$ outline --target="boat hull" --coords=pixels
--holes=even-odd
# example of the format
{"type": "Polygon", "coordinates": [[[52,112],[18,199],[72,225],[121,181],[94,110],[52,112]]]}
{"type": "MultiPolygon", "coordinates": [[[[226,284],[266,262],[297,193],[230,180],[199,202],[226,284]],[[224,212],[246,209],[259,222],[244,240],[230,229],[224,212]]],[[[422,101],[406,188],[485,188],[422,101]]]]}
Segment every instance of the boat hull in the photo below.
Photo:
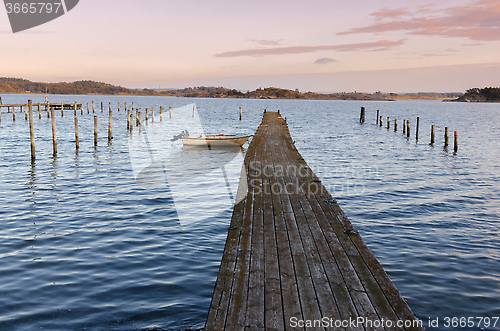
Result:
{"type": "Polygon", "coordinates": [[[251,136],[205,136],[207,137],[190,138],[190,137],[182,139],[184,146],[213,147],[230,147],[239,146],[239,147],[243,146],[246,142],[251,136]]]}

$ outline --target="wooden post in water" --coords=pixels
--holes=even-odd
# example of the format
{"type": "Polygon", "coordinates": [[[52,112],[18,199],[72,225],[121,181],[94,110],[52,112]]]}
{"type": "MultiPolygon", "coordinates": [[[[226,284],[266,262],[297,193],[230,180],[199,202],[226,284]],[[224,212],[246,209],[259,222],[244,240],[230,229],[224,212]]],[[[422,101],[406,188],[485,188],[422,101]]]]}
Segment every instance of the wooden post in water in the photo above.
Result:
{"type": "Polygon", "coordinates": [[[160,122],[162,122],[163,110],[163,106],[160,106],[160,122]]]}
{"type": "Polygon", "coordinates": [[[94,116],[94,146],[97,147],[98,143],[98,117],[96,116],[94,116]]]}
{"type": "Polygon", "coordinates": [[[118,102],[118,111],[120,111],[120,102],[118,102]]]}
{"type": "Polygon", "coordinates": [[[13,122],[15,122],[15,106],[12,107],[13,113],[13,122]]]}
{"type": "Polygon", "coordinates": [[[133,124],[134,114],[132,113],[130,113],[130,125],[129,127],[131,133],[133,130],[133,124]]]}
{"type": "MultiPolygon", "coordinates": [[[[365,121],[365,107],[361,107],[360,119],[360,123],[364,123],[365,121]]],[[[240,110],[240,114],[241,116],[241,112],[240,110]]],[[[241,121],[241,117],[240,115],[240,119],[241,121]]],[[[241,111],[241,106],[240,109],[241,111]]]]}
{"type": "Polygon", "coordinates": [[[127,112],[127,129],[131,128],[130,127],[130,109],[128,109],[127,112]]]}
{"type": "Polygon", "coordinates": [[[89,104],[87,101],[87,114],[89,114],[89,104]]]}
{"type": "Polygon", "coordinates": [[[419,135],[419,117],[417,117],[416,128],[416,140],[418,143],[419,135]]]}
{"type": "Polygon", "coordinates": [[[64,105],[62,102],[61,107],[61,116],[62,118],[64,114],[63,110],[64,112],[64,105]]]}
{"type": "Polygon", "coordinates": [[[406,129],[407,133],[407,138],[410,138],[410,131],[411,129],[410,120],[407,120],[407,131],[406,129]]]}
{"type": "Polygon", "coordinates": [[[75,102],[74,107],[74,116],[77,116],[77,102],[75,102]]]}
{"type": "Polygon", "coordinates": [[[127,109],[127,102],[124,102],[124,107],[126,111],[127,109]]]}
{"type": "Polygon", "coordinates": [[[42,104],[38,103],[38,109],[39,115],[39,119],[41,119],[41,105],[42,104]]]}
{"type": "Polygon", "coordinates": [[[379,110],[377,110],[377,117],[376,121],[377,121],[376,123],[378,126],[379,122],[379,110]]]}
{"type": "Polygon", "coordinates": [[[79,134],[78,123],[78,119],[79,118],[75,117],[75,134],[76,148],[77,152],[79,149],[79,134]]]}
{"type": "Polygon", "coordinates": [[[195,106],[193,106],[193,110],[192,115],[193,119],[195,116],[195,106]]]}
{"type": "Polygon", "coordinates": [[[390,124],[391,122],[390,117],[387,117],[387,130],[391,129],[390,128],[390,124]]]}
{"type": "Polygon", "coordinates": [[[154,122],[155,117],[154,116],[154,112],[155,108],[153,106],[152,108],[152,122],[154,122]]]}
{"type": "MultiPolygon", "coordinates": [[[[25,113],[25,120],[28,121],[28,107],[26,106],[24,106],[25,113]]],[[[21,112],[23,107],[23,106],[21,106],[21,112]]]]}
{"type": "Polygon", "coordinates": [[[383,116],[380,116],[380,123],[379,121],[380,127],[382,127],[383,123],[383,116]]]}
{"type": "Polygon", "coordinates": [[[444,147],[448,147],[449,143],[449,127],[445,127],[444,140],[444,147]]]}
{"type": "Polygon", "coordinates": [[[458,149],[458,131],[454,131],[454,152],[457,153],[458,149]]]}
{"type": "Polygon", "coordinates": [[[242,118],[242,107],[239,107],[239,119],[241,122],[242,118]]]}
{"type": "Polygon", "coordinates": [[[172,107],[169,107],[169,115],[170,113],[169,118],[172,118],[172,107]]]}
{"type": "Polygon", "coordinates": [[[109,112],[109,117],[108,134],[108,144],[112,139],[112,126],[113,116],[113,112],[111,109],[109,112]]]}
{"type": "Polygon", "coordinates": [[[132,102],[132,112],[134,109],[134,102],[132,102]]]}
{"type": "Polygon", "coordinates": [[[29,116],[30,137],[31,143],[31,158],[32,162],[35,161],[36,158],[35,153],[35,145],[34,128],[33,117],[32,100],[28,100],[29,116]]]}
{"type": "Polygon", "coordinates": [[[47,119],[51,118],[50,117],[51,111],[50,112],[51,107],[47,104],[46,105],[47,115],[47,119]]]}
{"type": "Polygon", "coordinates": [[[406,134],[406,121],[404,118],[403,123],[403,134],[406,134]]]}
{"type": "Polygon", "coordinates": [[[95,112],[94,101],[92,101],[92,110],[94,114],[95,112]]]}
{"type": "Polygon", "coordinates": [[[146,125],[148,123],[149,115],[149,108],[146,108],[146,112],[145,117],[146,125]]]}
{"type": "Polygon", "coordinates": [[[101,112],[103,112],[103,102],[101,102],[101,112]]]}
{"type": "Polygon", "coordinates": [[[109,102],[109,111],[111,111],[111,102],[109,102]]]}
{"type": "Polygon", "coordinates": [[[398,128],[398,119],[395,119],[394,128],[394,132],[397,132],[398,128]]]}
{"type": "Polygon", "coordinates": [[[57,153],[57,146],[56,129],[56,125],[54,112],[54,108],[52,105],[50,108],[51,111],[52,125],[53,147],[53,155],[55,156],[57,153]]]}
{"type": "Polygon", "coordinates": [[[142,115],[140,111],[139,111],[137,116],[139,129],[141,129],[142,125],[142,115]]]}
{"type": "Polygon", "coordinates": [[[429,144],[433,145],[435,141],[435,125],[432,125],[431,128],[431,143],[429,144]]]}

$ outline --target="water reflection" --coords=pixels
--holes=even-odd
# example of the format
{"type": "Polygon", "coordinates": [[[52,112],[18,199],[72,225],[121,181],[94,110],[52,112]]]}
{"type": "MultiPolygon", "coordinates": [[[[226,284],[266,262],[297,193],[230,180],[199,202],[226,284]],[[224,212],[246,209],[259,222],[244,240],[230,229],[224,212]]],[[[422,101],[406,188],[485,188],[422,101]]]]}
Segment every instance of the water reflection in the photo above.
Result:
{"type": "Polygon", "coordinates": [[[28,182],[27,184],[29,191],[27,199],[24,201],[36,203],[35,202],[35,201],[37,190],[37,185],[38,179],[36,175],[36,161],[32,161],[30,167],[28,171],[28,182]]]}

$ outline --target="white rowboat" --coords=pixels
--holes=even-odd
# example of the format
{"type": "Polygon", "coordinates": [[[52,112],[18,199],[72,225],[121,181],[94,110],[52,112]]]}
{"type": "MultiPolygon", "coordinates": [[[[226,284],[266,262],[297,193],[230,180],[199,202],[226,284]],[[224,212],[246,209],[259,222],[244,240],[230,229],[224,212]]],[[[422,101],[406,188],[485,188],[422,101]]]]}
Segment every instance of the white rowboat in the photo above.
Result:
{"type": "Polygon", "coordinates": [[[194,146],[217,147],[221,147],[242,146],[251,136],[224,135],[223,135],[205,135],[198,137],[183,137],[182,140],[184,146],[194,146]]]}

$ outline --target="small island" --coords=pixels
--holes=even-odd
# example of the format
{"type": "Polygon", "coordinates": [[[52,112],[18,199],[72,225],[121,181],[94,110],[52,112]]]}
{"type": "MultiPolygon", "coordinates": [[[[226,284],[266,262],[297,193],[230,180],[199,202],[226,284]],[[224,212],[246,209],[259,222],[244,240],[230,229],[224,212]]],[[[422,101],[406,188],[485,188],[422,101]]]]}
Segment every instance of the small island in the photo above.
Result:
{"type": "Polygon", "coordinates": [[[453,100],[445,100],[443,101],[464,102],[500,102],[500,88],[487,87],[482,89],[476,88],[472,88],[466,91],[466,93],[458,98],[453,100]]]}

